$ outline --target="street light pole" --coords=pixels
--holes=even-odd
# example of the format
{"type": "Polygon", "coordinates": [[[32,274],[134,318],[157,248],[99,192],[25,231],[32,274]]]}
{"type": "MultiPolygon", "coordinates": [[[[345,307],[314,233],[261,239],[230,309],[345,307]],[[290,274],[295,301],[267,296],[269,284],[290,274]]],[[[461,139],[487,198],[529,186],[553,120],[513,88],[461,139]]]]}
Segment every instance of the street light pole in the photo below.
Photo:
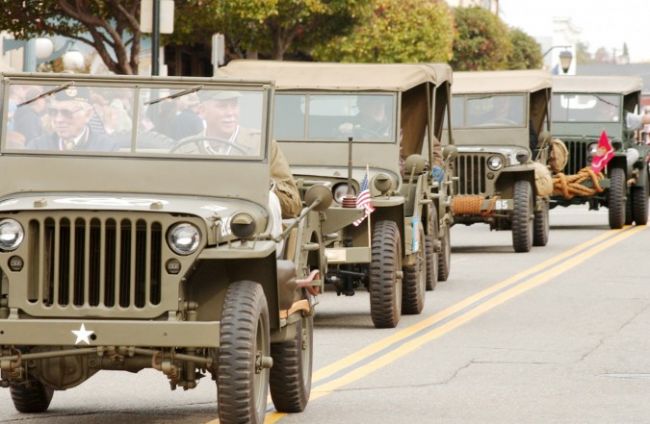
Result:
{"type": "Polygon", "coordinates": [[[569,45],[555,45],[550,47],[547,51],[543,53],[542,58],[546,57],[553,49],[558,48],[562,48],[566,49],[562,51],[559,56],[560,64],[563,73],[565,74],[569,71],[573,57],[573,55],[570,50],[573,46],[569,45]]]}
{"type": "Polygon", "coordinates": [[[153,0],[152,12],[152,75],[156,76],[159,75],[159,61],[160,39],[160,0],[153,0]]]}

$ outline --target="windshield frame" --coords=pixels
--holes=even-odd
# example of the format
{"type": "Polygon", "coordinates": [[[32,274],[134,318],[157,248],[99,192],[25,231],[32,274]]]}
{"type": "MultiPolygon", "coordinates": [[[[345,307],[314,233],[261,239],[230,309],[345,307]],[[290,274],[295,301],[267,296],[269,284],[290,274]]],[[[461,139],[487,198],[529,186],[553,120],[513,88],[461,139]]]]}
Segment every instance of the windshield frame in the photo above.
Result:
{"type": "MultiPolygon", "coordinates": [[[[590,93],[565,91],[567,92],[552,92],[551,103],[553,106],[556,96],[576,96],[593,97],[602,102],[608,103],[610,102],[598,98],[605,97],[615,97],[618,101],[618,105],[615,105],[618,109],[617,121],[609,120],[555,120],[553,115],[556,111],[555,107],[551,107],[551,123],[566,124],[570,125],[573,124],[609,124],[620,125],[624,124],[624,115],[625,107],[624,102],[625,100],[624,95],[617,93],[608,93],[596,92],[590,93]]],[[[567,108],[567,111],[572,110],[567,108]]]]}
{"type": "Polygon", "coordinates": [[[273,100],[273,88],[271,84],[260,81],[239,81],[232,83],[221,80],[212,80],[205,78],[190,78],[167,80],[156,78],[112,76],[99,76],[56,74],[44,74],[39,76],[15,74],[3,74],[2,79],[2,100],[0,104],[3,123],[0,135],[0,155],[90,157],[148,158],[174,160],[187,160],[248,161],[260,162],[267,159],[271,119],[270,113],[273,100]],[[10,87],[18,85],[49,87],[53,88],[72,81],[76,88],[82,87],[102,89],[121,88],[133,91],[133,110],[130,115],[133,123],[129,142],[130,150],[121,149],[113,151],[68,151],[16,148],[8,145],[10,87]],[[142,147],[138,148],[137,143],[140,133],[137,128],[142,112],[143,100],[141,94],[142,90],[151,89],[175,91],[180,92],[197,86],[202,85],[201,91],[216,90],[246,92],[255,92],[261,94],[260,139],[260,147],[258,155],[227,155],[183,154],[176,153],[143,151],[142,147]]]}
{"type": "MultiPolygon", "coordinates": [[[[470,93],[454,94],[452,93],[450,107],[452,111],[452,120],[459,114],[454,112],[454,107],[453,103],[455,99],[462,98],[462,120],[460,126],[452,126],[452,130],[479,130],[508,129],[506,130],[528,128],[530,119],[530,93],[515,92],[493,93],[470,93]],[[467,100],[486,98],[493,98],[495,97],[518,97],[523,99],[523,110],[524,112],[522,124],[512,125],[467,125],[468,113],[467,100]]],[[[446,118],[443,124],[446,129],[449,124],[446,118]]]]}
{"type": "MultiPolygon", "coordinates": [[[[310,131],[310,96],[377,96],[392,97],[393,107],[390,115],[392,119],[392,133],[389,140],[353,139],[354,143],[374,144],[383,145],[396,144],[398,140],[398,135],[401,128],[401,122],[399,118],[401,113],[401,93],[392,91],[353,91],[307,90],[276,90],[275,95],[276,100],[282,96],[301,96],[305,99],[305,104],[303,127],[303,138],[276,138],[277,142],[288,143],[331,143],[340,144],[349,142],[344,134],[341,139],[318,137],[311,138],[309,135],[310,131]]],[[[273,138],[277,129],[276,120],[278,113],[277,103],[274,103],[275,116],[273,122],[273,138]]]]}

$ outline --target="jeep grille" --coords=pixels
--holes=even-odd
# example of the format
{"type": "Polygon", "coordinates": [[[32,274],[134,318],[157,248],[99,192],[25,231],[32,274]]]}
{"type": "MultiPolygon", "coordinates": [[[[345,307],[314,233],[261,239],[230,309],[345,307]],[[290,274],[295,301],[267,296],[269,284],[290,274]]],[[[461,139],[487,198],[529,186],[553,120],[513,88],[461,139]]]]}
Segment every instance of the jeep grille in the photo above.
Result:
{"type": "Polygon", "coordinates": [[[140,308],[161,303],[161,272],[162,225],[157,222],[148,222],[142,219],[137,220],[106,218],[63,217],[30,220],[28,229],[31,255],[28,280],[28,302],[33,303],[39,302],[46,306],[105,307],[140,308]]]}
{"type": "Polygon", "coordinates": [[[454,174],[459,177],[456,188],[455,193],[462,195],[483,195],[487,193],[486,180],[487,166],[486,162],[490,154],[468,154],[464,153],[457,156],[454,163],[454,174]]]}
{"type": "Polygon", "coordinates": [[[582,142],[576,141],[565,141],[566,146],[568,150],[569,156],[567,164],[563,172],[568,175],[577,174],[579,170],[587,166],[588,164],[587,151],[589,143],[582,142]]]}

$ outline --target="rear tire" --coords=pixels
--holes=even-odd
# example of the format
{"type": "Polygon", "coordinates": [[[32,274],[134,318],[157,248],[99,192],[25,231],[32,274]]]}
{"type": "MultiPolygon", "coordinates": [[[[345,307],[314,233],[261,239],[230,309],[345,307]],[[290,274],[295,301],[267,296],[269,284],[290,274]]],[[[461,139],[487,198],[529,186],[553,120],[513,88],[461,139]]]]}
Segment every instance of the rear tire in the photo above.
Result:
{"type": "Polygon", "coordinates": [[[438,256],[438,281],[447,281],[450,273],[451,257],[450,229],[449,224],[445,224],[443,231],[443,236],[440,241],[441,243],[441,250],[438,256]]]}
{"type": "Polygon", "coordinates": [[[434,204],[429,210],[427,226],[428,224],[428,232],[425,236],[426,262],[426,290],[431,291],[435,289],[438,278],[438,258],[439,254],[435,251],[435,245],[438,238],[438,224],[437,211],[434,204]]]}
{"type": "Polygon", "coordinates": [[[270,386],[271,396],[276,409],[280,412],[302,412],[305,408],[310,396],[312,374],[313,352],[313,314],[302,318],[296,324],[296,337],[292,340],[271,344],[271,352],[274,363],[270,373],[270,386]]]}
{"type": "Polygon", "coordinates": [[[513,245],[515,252],[529,252],[532,246],[533,238],[533,195],[530,182],[526,180],[517,180],[514,186],[514,201],[512,219],[512,235],[513,245]]]}
{"type": "Polygon", "coordinates": [[[23,384],[12,385],[10,388],[10,392],[13,403],[16,410],[22,413],[43,413],[48,409],[53,396],[53,389],[47,387],[38,381],[31,378],[29,381],[23,384]]]}
{"type": "Polygon", "coordinates": [[[542,206],[540,210],[536,210],[534,213],[534,223],[533,246],[546,246],[548,242],[549,234],[550,230],[549,217],[549,207],[547,199],[543,199],[539,201],[542,202],[542,206]]]}
{"type": "Polygon", "coordinates": [[[421,224],[418,223],[418,230],[416,236],[418,240],[418,252],[416,253],[415,264],[403,267],[404,275],[402,301],[402,312],[405,314],[420,314],[424,307],[427,278],[426,260],[426,256],[424,240],[424,230],[421,224]]]}
{"type": "Polygon", "coordinates": [[[631,213],[633,221],[638,225],[646,225],[648,221],[648,188],[647,183],[644,186],[631,188],[631,213]]]}
{"type": "Polygon", "coordinates": [[[400,232],[396,224],[392,221],[383,220],[376,223],[373,230],[372,243],[372,255],[369,276],[369,283],[371,318],[376,328],[395,328],[401,316],[402,296],[402,253],[400,232]]]}
{"type": "Polygon", "coordinates": [[[269,313],[266,299],[262,287],[257,283],[250,281],[241,281],[230,284],[226,292],[220,327],[220,347],[216,349],[217,363],[217,391],[219,419],[222,424],[241,423],[262,424],[265,418],[269,383],[269,369],[261,365],[270,357],[269,313]]]}
{"type": "Polygon", "coordinates": [[[626,190],[625,171],[621,168],[615,167],[610,170],[610,187],[608,191],[608,215],[610,228],[615,229],[622,228],[625,222],[626,214],[626,190]]]}

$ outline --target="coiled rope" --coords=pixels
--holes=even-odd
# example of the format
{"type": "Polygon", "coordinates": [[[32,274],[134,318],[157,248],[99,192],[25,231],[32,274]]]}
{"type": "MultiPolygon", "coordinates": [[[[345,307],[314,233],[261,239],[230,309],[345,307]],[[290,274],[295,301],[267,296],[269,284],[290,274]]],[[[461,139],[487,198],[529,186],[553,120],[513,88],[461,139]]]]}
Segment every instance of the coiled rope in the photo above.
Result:
{"type": "Polygon", "coordinates": [[[604,177],[603,173],[596,173],[589,167],[584,167],[576,174],[566,176],[564,173],[558,173],[553,176],[553,196],[562,196],[566,199],[570,199],[576,196],[588,197],[604,191],[600,184],[604,177]],[[591,181],[592,187],[587,186],[582,184],[586,181],[591,181]]]}

